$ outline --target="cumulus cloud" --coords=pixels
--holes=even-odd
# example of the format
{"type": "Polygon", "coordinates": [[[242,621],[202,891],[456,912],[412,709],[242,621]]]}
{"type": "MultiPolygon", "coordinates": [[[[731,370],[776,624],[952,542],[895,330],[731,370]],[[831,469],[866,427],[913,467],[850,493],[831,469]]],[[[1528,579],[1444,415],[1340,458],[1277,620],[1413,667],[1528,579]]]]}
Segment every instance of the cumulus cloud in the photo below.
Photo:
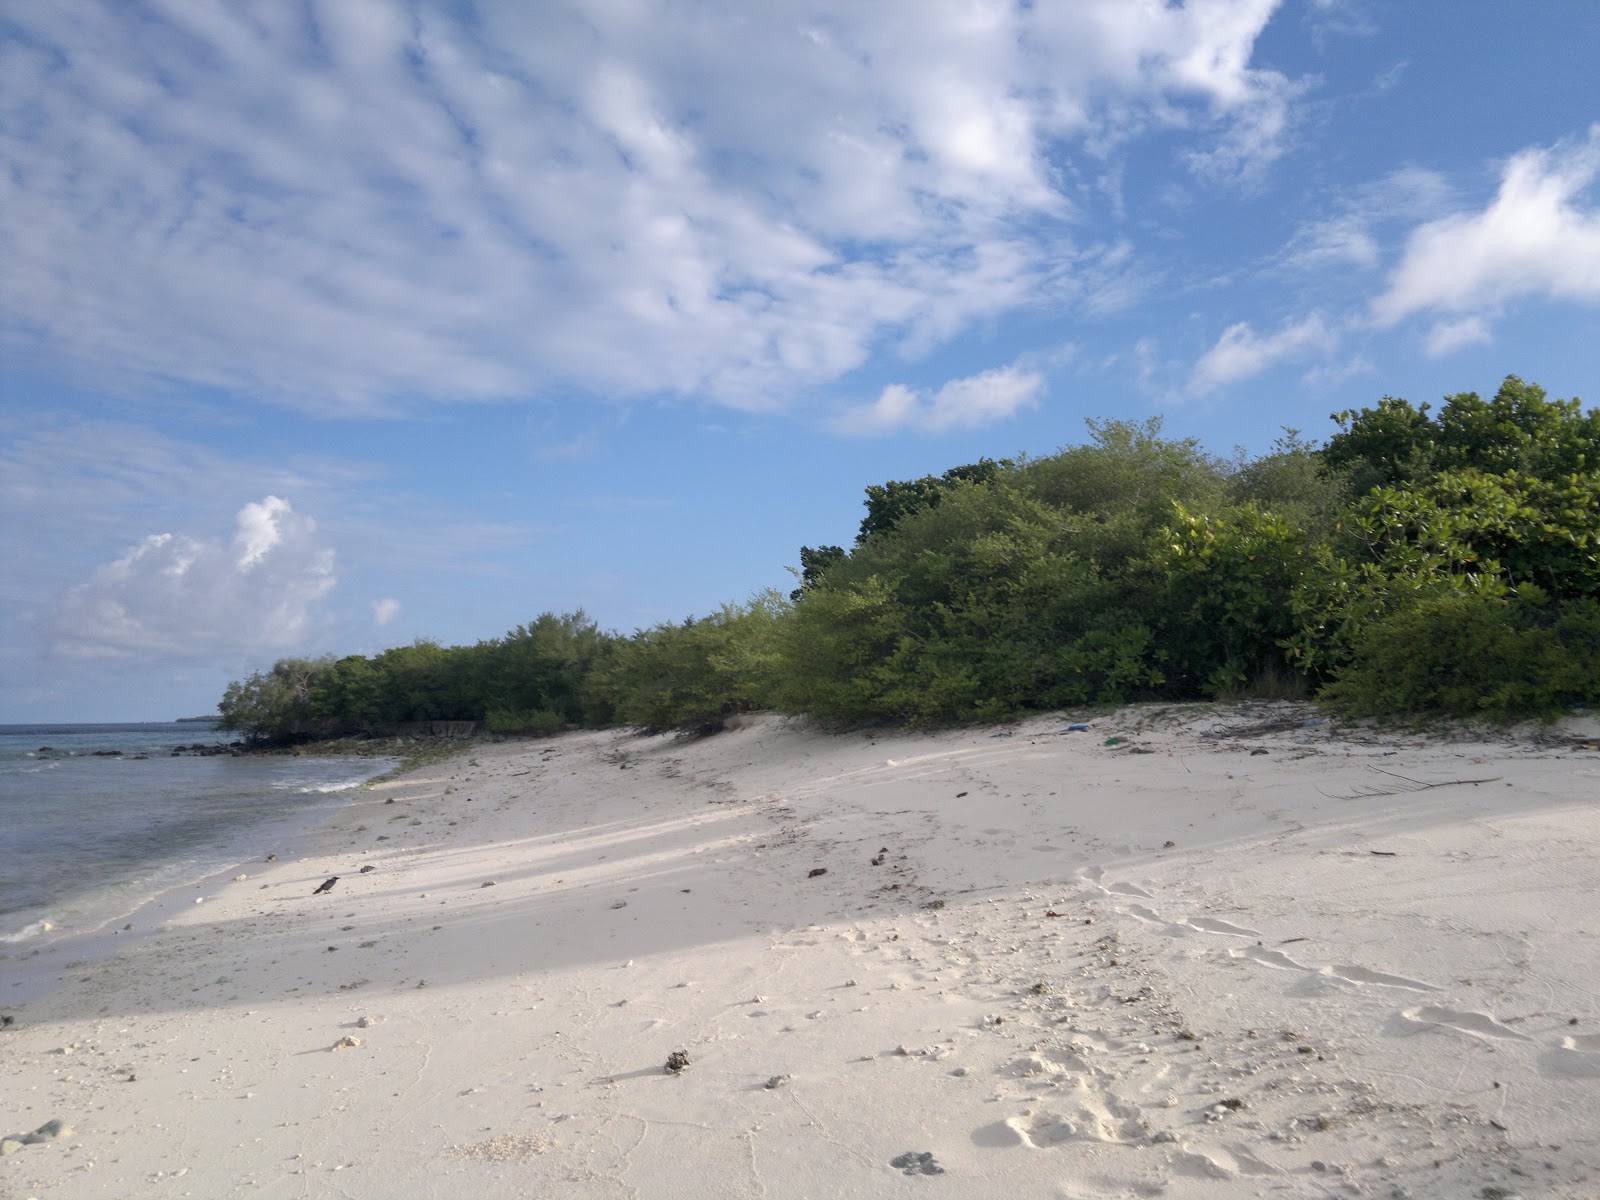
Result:
{"type": "Polygon", "coordinates": [[[401,605],[399,600],[392,598],[383,598],[371,602],[374,624],[379,627],[387,626],[397,619],[401,610],[401,605]]]}
{"type": "Polygon", "coordinates": [[[1589,193],[1600,170],[1600,125],[1594,125],[1584,140],[1525,150],[1508,160],[1496,198],[1481,212],[1455,214],[1423,224],[1410,234],[1403,258],[1389,278],[1387,289],[1371,306],[1377,324],[1387,328],[1416,313],[1433,312],[1467,319],[1445,320],[1429,337],[1429,351],[1439,353],[1487,337],[1486,319],[1500,312],[1509,301],[1533,295],[1588,303],[1600,303],[1600,206],[1589,193]]]}
{"type": "Polygon", "coordinates": [[[1337,336],[1320,314],[1313,314],[1297,322],[1287,324],[1275,334],[1261,336],[1246,322],[1237,323],[1226,329],[1214,347],[1199,359],[1192,370],[1187,391],[1194,395],[1205,394],[1225,385],[1253,376],[1280,362],[1297,358],[1313,352],[1330,352],[1337,343],[1337,336]]]}
{"type": "Polygon", "coordinates": [[[947,382],[935,392],[923,392],[896,383],[885,388],[874,403],[846,412],[833,423],[836,432],[856,436],[882,435],[906,428],[927,432],[940,432],[960,428],[975,428],[1009,417],[1022,408],[1036,406],[1045,382],[1040,374],[1014,365],[947,382]]]}
{"type": "Polygon", "coordinates": [[[438,0],[310,0],[302,6],[119,5],[59,0],[9,13],[16,35],[0,40],[0,126],[0,327],[15,347],[118,380],[176,380],[258,395],[317,411],[359,412],[423,400],[515,397],[556,382],[611,394],[703,393],[745,408],[774,403],[854,369],[884,342],[918,351],[1018,305],[1078,296],[1064,231],[1074,219],[1073,164],[1159,129],[1206,175],[1247,174],[1280,152],[1297,84],[1250,61],[1276,0],[1193,0],[1182,6],[1109,0],[1043,5],[819,1],[797,6],[551,3],[465,7],[438,0]]]}
{"type": "Polygon", "coordinates": [[[68,656],[143,659],[203,658],[223,653],[289,651],[302,644],[314,627],[317,601],[335,586],[334,551],[320,542],[314,522],[277,496],[244,505],[235,516],[236,532],[231,542],[170,533],[149,534],[118,558],[95,569],[88,579],[68,590],[55,609],[52,648],[68,656]]]}

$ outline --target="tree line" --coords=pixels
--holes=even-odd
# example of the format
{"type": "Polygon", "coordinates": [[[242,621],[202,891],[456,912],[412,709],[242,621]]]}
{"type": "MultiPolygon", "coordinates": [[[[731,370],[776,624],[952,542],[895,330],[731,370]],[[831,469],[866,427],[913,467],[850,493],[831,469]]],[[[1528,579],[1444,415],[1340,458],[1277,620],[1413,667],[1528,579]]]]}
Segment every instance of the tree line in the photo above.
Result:
{"type": "Polygon", "coordinates": [[[867,487],[864,519],[852,546],[801,547],[798,589],[763,592],[708,615],[622,635],[601,629],[583,613],[544,614],[499,638],[451,648],[424,641],[371,656],[286,660],[229,686],[219,708],[225,725],[262,741],[359,735],[418,720],[474,720],[499,733],[546,733],[576,725],[712,731],[738,711],[775,710],[840,723],[989,721],[1088,703],[1274,696],[1314,697],[1351,714],[1387,716],[1436,714],[1505,720],[1549,716],[1600,699],[1600,412],[1509,376],[1490,400],[1469,392],[1447,397],[1438,409],[1386,396],[1374,407],[1332,414],[1338,431],[1319,447],[1289,431],[1263,456],[1222,458],[1191,439],[1164,438],[1159,421],[1089,421],[1090,440],[1045,457],[980,461],[916,480],[867,487]]]}

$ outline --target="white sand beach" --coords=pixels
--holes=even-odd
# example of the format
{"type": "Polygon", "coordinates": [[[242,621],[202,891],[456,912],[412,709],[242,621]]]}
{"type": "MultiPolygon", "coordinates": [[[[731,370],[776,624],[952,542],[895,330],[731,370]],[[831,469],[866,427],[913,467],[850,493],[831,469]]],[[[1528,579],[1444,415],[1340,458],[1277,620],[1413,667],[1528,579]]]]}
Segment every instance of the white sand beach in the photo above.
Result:
{"type": "Polygon", "coordinates": [[[941,734],[830,734],[768,716],[699,742],[606,731],[476,747],[456,761],[363,791],[331,825],[136,915],[116,954],[66,964],[14,955],[2,964],[3,1135],[64,1124],[0,1157],[0,1198],[52,1200],[156,1198],[897,1197],[1596,1197],[1600,1187],[1600,719],[1473,737],[1379,733],[1283,705],[1133,708],[1068,733],[1068,715],[941,734]],[[30,972],[54,971],[53,990],[18,1004],[30,972]]]}

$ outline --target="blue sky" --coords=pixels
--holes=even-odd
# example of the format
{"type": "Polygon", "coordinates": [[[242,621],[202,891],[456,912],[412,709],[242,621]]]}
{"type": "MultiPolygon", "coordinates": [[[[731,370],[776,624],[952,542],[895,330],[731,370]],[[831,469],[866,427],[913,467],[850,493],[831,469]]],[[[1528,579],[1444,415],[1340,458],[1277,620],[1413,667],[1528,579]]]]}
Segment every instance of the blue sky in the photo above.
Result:
{"type": "Polygon", "coordinates": [[[1509,372],[1591,400],[1600,353],[1600,4],[1355,0],[783,3],[106,0],[52,0],[0,13],[0,664],[0,721],[155,719],[208,711],[226,682],[287,654],[373,652],[423,636],[454,644],[496,636],[544,611],[578,608],[624,632],[791,585],[799,545],[849,542],[865,485],[1083,441],[1085,417],[1164,418],[1168,433],[1260,452],[1288,425],[1321,440],[1339,408],[1494,389],[1509,372]]]}

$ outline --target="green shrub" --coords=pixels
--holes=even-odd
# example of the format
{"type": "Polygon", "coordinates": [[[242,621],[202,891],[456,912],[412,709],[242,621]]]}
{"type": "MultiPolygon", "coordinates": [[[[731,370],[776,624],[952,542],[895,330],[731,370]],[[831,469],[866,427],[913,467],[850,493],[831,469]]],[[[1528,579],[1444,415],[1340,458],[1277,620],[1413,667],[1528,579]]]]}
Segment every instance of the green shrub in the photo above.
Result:
{"type": "Polygon", "coordinates": [[[1501,723],[1531,717],[1551,719],[1572,705],[1600,700],[1600,605],[1586,600],[1569,603],[1552,612],[1526,600],[1507,600],[1452,592],[1422,599],[1377,621],[1356,639],[1353,661],[1323,693],[1323,698],[1353,714],[1380,716],[1427,714],[1482,718],[1501,723]]]}
{"type": "Polygon", "coordinates": [[[586,708],[610,713],[613,721],[651,731],[715,732],[734,713],[767,707],[771,702],[775,628],[788,611],[788,602],[774,592],[762,592],[745,605],[727,605],[713,616],[657,626],[615,643],[590,674],[587,684],[586,708]]]}

